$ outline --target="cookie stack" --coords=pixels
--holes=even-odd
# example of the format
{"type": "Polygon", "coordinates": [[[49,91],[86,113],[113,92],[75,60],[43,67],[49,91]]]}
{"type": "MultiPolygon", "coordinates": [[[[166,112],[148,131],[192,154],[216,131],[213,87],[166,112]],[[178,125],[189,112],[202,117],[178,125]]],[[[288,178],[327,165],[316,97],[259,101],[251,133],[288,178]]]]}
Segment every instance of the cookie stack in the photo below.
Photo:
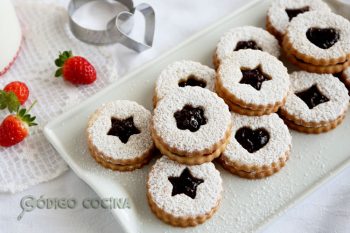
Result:
{"type": "Polygon", "coordinates": [[[219,207],[222,196],[222,180],[219,172],[212,161],[216,159],[227,171],[244,178],[258,179],[273,175],[284,167],[290,155],[292,144],[292,138],[288,128],[307,133],[324,133],[336,127],[343,121],[348,108],[349,96],[346,87],[350,87],[350,42],[350,25],[347,20],[330,12],[329,7],[319,0],[275,0],[267,14],[267,30],[250,26],[233,28],[221,37],[213,57],[214,69],[188,59],[172,63],[162,71],[155,85],[153,100],[154,110],[153,114],[135,102],[123,100],[114,101],[103,106],[94,113],[89,120],[87,132],[89,149],[94,159],[106,168],[122,171],[127,171],[142,167],[151,159],[154,146],[163,154],[152,167],[147,180],[147,197],[150,208],[158,218],[171,225],[184,227],[197,225],[204,222],[212,216],[219,207]],[[286,67],[278,58],[280,54],[280,42],[288,59],[294,64],[306,71],[296,71],[289,75],[286,67]]]}
{"type": "Polygon", "coordinates": [[[168,66],[161,74],[156,84],[154,98],[156,106],[152,120],[151,133],[156,146],[163,155],[152,168],[147,181],[147,195],[149,204],[153,212],[162,220],[174,226],[193,226],[202,223],[213,215],[218,208],[221,199],[222,187],[222,181],[219,172],[211,161],[220,156],[229,142],[232,126],[231,114],[228,107],[222,99],[214,92],[215,76],[215,71],[196,62],[188,61],[179,61],[168,66]]]}
{"type": "Polygon", "coordinates": [[[274,0],[271,5],[267,12],[266,21],[266,30],[273,34],[281,43],[283,40],[283,38],[287,31],[288,26],[291,21],[296,17],[306,12],[318,11],[330,12],[331,10],[329,6],[321,0],[274,0]]]}
{"type": "Polygon", "coordinates": [[[255,179],[269,176],[279,171],[285,164],[289,157],[291,146],[291,137],[288,128],[280,117],[275,113],[285,104],[290,88],[289,76],[286,67],[275,57],[265,52],[259,50],[243,49],[232,53],[221,61],[217,71],[216,88],[217,93],[223,98],[230,108],[232,115],[233,127],[230,142],[225,150],[219,160],[223,167],[232,173],[245,178],[255,179]]]}
{"type": "Polygon", "coordinates": [[[350,65],[350,22],[341,16],[329,12],[313,11],[302,14],[291,21],[284,36],[282,45],[285,53],[289,61],[300,68],[309,72],[320,73],[340,73],[350,65]]]}

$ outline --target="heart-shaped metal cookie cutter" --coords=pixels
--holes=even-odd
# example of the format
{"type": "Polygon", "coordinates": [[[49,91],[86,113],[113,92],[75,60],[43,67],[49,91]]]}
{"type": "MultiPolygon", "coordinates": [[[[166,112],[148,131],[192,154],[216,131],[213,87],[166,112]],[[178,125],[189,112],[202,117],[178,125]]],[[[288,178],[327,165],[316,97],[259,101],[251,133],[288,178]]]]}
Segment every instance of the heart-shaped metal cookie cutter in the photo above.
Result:
{"type": "Polygon", "coordinates": [[[100,45],[116,43],[120,43],[134,51],[141,52],[152,47],[155,28],[155,13],[153,8],[148,3],[141,3],[135,7],[132,0],[112,0],[121,3],[129,10],[120,12],[108,22],[106,30],[94,30],[83,27],[73,20],[73,16],[74,12],[86,3],[95,1],[97,0],[71,0],[68,6],[69,22],[70,29],[76,38],[87,43],[100,45]],[[144,42],[137,41],[127,35],[132,29],[134,25],[134,19],[133,17],[136,10],[142,13],[145,19],[145,27],[144,42]]]}

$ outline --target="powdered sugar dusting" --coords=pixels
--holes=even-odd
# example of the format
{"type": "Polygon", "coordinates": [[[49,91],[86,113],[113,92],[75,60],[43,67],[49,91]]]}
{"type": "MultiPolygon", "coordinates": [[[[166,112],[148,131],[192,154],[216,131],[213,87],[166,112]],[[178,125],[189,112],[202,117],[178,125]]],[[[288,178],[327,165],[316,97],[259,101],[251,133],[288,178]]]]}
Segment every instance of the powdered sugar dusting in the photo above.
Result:
{"type": "Polygon", "coordinates": [[[310,73],[303,71],[297,71],[299,72],[294,72],[290,75],[291,79],[291,85],[292,93],[287,97],[286,104],[281,108],[285,111],[291,115],[308,122],[313,122],[332,121],[336,119],[341,115],[347,110],[348,106],[349,99],[348,92],[344,84],[330,74],[322,74],[310,73]],[[311,109],[309,109],[305,102],[296,95],[294,94],[297,92],[303,91],[309,88],[315,83],[323,95],[325,95],[329,100],[329,101],[318,105],[311,109]]]}
{"type": "Polygon", "coordinates": [[[282,119],[275,113],[258,117],[256,116],[245,116],[232,113],[233,128],[231,137],[230,142],[222,156],[227,160],[232,162],[236,162],[250,166],[255,165],[261,166],[266,165],[271,165],[271,163],[279,161],[279,158],[283,157],[288,150],[291,144],[291,136],[287,127],[284,123],[282,119]],[[269,142],[263,147],[254,153],[250,153],[245,149],[241,145],[235,138],[236,131],[243,127],[248,127],[254,130],[259,128],[263,128],[269,133],[270,137],[269,142]]]}
{"type": "Polygon", "coordinates": [[[148,179],[149,192],[153,200],[160,209],[161,207],[164,211],[177,217],[193,217],[206,214],[217,205],[218,201],[221,199],[222,185],[222,180],[219,172],[211,162],[198,165],[190,166],[177,163],[163,156],[153,166],[148,179]],[[180,194],[172,196],[173,185],[169,182],[168,177],[179,177],[182,172],[187,166],[193,176],[204,180],[204,182],[198,185],[195,198],[193,199],[184,194],[180,194]]]}
{"type": "Polygon", "coordinates": [[[287,68],[275,57],[265,52],[249,49],[247,50],[241,50],[234,52],[223,60],[218,72],[223,84],[223,87],[238,98],[247,103],[265,105],[270,104],[274,104],[279,101],[282,101],[288,92],[290,83],[287,68]],[[259,66],[261,64],[262,71],[272,79],[264,82],[263,82],[260,90],[257,90],[249,84],[241,84],[239,83],[242,78],[241,68],[253,69],[259,66]]]}
{"type": "Polygon", "coordinates": [[[267,14],[268,14],[269,19],[273,27],[283,35],[286,31],[289,24],[289,18],[285,10],[288,9],[295,9],[302,8],[308,6],[309,6],[309,11],[323,11],[330,12],[331,10],[327,4],[320,0],[274,0],[274,1],[269,9],[267,14]]]}
{"type": "Polygon", "coordinates": [[[222,36],[217,46],[216,54],[219,60],[221,60],[233,52],[236,46],[239,41],[247,41],[252,40],[256,42],[257,46],[259,46],[263,51],[267,52],[276,57],[280,57],[280,47],[278,42],[276,38],[264,29],[252,26],[245,26],[241,27],[233,28],[222,36]]]}
{"type": "Polygon", "coordinates": [[[345,69],[342,74],[343,78],[345,81],[345,83],[349,83],[350,81],[350,67],[349,67],[345,69]]]}
{"type": "Polygon", "coordinates": [[[228,130],[231,123],[231,117],[228,107],[221,98],[217,96],[217,94],[205,89],[198,87],[185,87],[164,97],[158,104],[154,111],[153,122],[156,133],[161,137],[164,142],[170,146],[190,153],[195,151],[199,151],[207,149],[211,147],[225,137],[225,132],[228,130]],[[192,132],[188,130],[181,130],[177,128],[177,124],[174,115],[175,112],[182,109],[186,104],[192,105],[194,107],[203,107],[205,116],[207,120],[206,124],[201,126],[199,130],[195,132],[192,132]]]}
{"type": "Polygon", "coordinates": [[[350,22],[342,16],[333,13],[327,12],[318,12],[314,11],[312,12],[308,12],[301,15],[292,20],[287,30],[287,35],[294,48],[303,54],[317,58],[329,59],[334,58],[342,57],[350,54],[350,22]],[[309,41],[306,35],[306,31],[311,27],[326,28],[333,28],[338,30],[340,36],[338,41],[334,45],[327,49],[320,48],[309,41]]]}
{"type": "Polygon", "coordinates": [[[205,81],[207,89],[214,91],[215,81],[216,74],[214,70],[207,66],[200,64],[202,63],[187,60],[178,61],[173,63],[165,68],[161,73],[156,83],[156,87],[155,89],[157,98],[162,99],[165,95],[182,88],[183,87],[179,87],[179,83],[181,80],[185,80],[191,75],[193,75],[201,81],[205,81]]]}
{"type": "Polygon", "coordinates": [[[118,100],[106,104],[97,111],[97,116],[93,122],[87,130],[88,136],[96,148],[106,156],[115,159],[134,159],[141,156],[152,147],[153,143],[149,129],[151,120],[151,112],[135,102],[126,100],[118,100]],[[134,124],[141,132],[138,134],[133,134],[125,144],[120,141],[119,137],[108,135],[107,134],[111,127],[111,118],[114,117],[118,119],[125,119],[133,115],[134,124]]]}

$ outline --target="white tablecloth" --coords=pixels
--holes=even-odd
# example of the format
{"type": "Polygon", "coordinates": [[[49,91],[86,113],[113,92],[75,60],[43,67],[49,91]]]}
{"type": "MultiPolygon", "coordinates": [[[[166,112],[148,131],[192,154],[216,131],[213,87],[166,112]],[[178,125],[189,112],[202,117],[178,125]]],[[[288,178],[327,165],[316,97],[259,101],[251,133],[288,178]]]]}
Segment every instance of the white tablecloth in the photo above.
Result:
{"type": "MultiPolygon", "coordinates": [[[[80,207],[73,210],[37,210],[25,214],[21,221],[17,221],[17,217],[21,211],[20,204],[21,198],[26,195],[64,198],[73,198],[80,199],[98,197],[93,191],[70,170],[58,178],[50,182],[38,185],[23,192],[15,194],[0,194],[0,232],[24,232],[31,233],[50,232],[54,233],[71,232],[102,232],[120,232],[118,225],[107,209],[87,210],[80,207]]],[[[119,73],[122,74],[170,49],[196,32],[233,11],[249,1],[243,0],[223,0],[219,1],[201,0],[192,0],[162,1],[150,0],[149,3],[153,5],[157,13],[157,33],[153,49],[142,54],[136,54],[121,46],[114,46],[115,55],[119,62],[119,73]]],[[[333,232],[341,233],[350,232],[350,167],[298,205],[288,211],[276,221],[267,227],[264,232],[288,233],[301,232],[317,232],[324,233],[333,232]]],[[[66,5],[68,0],[59,0],[59,4],[66,5]]],[[[54,0],[44,0],[50,2],[54,0]]]]}

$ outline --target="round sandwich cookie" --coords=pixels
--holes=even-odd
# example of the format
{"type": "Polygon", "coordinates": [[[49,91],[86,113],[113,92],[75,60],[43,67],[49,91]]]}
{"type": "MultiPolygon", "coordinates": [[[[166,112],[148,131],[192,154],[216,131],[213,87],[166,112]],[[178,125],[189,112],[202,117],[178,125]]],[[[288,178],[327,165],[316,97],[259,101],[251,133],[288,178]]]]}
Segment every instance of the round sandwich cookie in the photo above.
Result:
{"type": "Polygon", "coordinates": [[[166,67],[161,73],[156,83],[154,96],[153,101],[154,106],[156,106],[158,101],[166,95],[170,93],[187,86],[196,86],[207,89],[211,91],[214,91],[215,80],[216,76],[215,70],[198,62],[187,60],[181,60],[173,63],[166,67]]]}
{"type": "Polygon", "coordinates": [[[307,63],[291,54],[286,54],[286,57],[288,61],[303,70],[313,73],[326,74],[340,73],[345,69],[350,66],[350,59],[342,63],[337,64],[333,65],[314,65],[310,63],[307,63]]]}
{"type": "Polygon", "coordinates": [[[217,69],[224,58],[229,55],[233,52],[243,49],[248,49],[259,50],[267,52],[276,57],[280,57],[280,47],[278,42],[275,37],[268,32],[261,28],[256,27],[252,26],[245,26],[232,29],[222,36],[217,46],[216,51],[213,58],[213,62],[216,68],[217,69]]]}
{"type": "Polygon", "coordinates": [[[88,146],[91,154],[96,161],[105,167],[113,170],[126,171],[130,171],[141,167],[148,162],[151,158],[154,147],[150,131],[151,115],[150,111],[135,102],[126,100],[118,100],[116,101],[105,104],[92,115],[89,120],[87,130],[88,146]]]}
{"type": "Polygon", "coordinates": [[[343,17],[329,12],[324,12],[312,11],[301,15],[292,20],[288,27],[287,32],[283,40],[283,48],[288,58],[292,63],[309,72],[322,73],[336,73],[340,72],[350,65],[350,60],[350,22],[343,17]]]}
{"type": "Polygon", "coordinates": [[[340,81],[344,83],[344,84],[348,90],[350,96],[350,67],[349,67],[347,68],[342,72],[332,74],[334,75],[332,76],[338,77],[340,81]]]}
{"type": "Polygon", "coordinates": [[[185,87],[166,96],[158,102],[157,106],[154,111],[151,130],[153,139],[157,148],[171,159],[181,163],[192,165],[193,164],[200,164],[211,161],[220,155],[227,145],[229,137],[231,133],[232,124],[228,107],[222,99],[215,93],[203,88],[197,87],[185,87]]]}
{"type": "Polygon", "coordinates": [[[240,50],[231,54],[222,61],[217,73],[216,86],[216,90],[219,96],[221,96],[229,106],[232,111],[245,115],[266,115],[277,111],[284,103],[289,90],[290,83],[287,68],[275,57],[265,52],[248,49],[246,50],[240,50]]]}
{"type": "Polygon", "coordinates": [[[285,164],[289,157],[291,148],[291,136],[287,126],[286,126],[281,118],[275,113],[263,116],[246,116],[233,113],[232,116],[232,120],[234,123],[231,136],[230,141],[226,149],[223,153],[219,160],[223,167],[232,173],[244,178],[255,179],[270,176],[279,171],[285,164]]]}
{"type": "Polygon", "coordinates": [[[348,91],[342,82],[335,78],[330,74],[322,74],[310,73],[303,71],[297,71],[299,72],[294,72],[290,75],[292,92],[290,94],[287,98],[286,104],[280,109],[280,114],[289,127],[295,130],[306,133],[312,133],[316,134],[326,132],[338,126],[343,120],[348,107],[349,100],[348,91]]]}
{"type": "Polygon", "coordinates": [[[211,162],[198,165],[187,166],[168,159],[165,155],[154,164],[149,174],[147,182],[147,194],[148,202],[152,210],[158,218],[167,223],[176,226],[184,227],[191,226],[195,226],[204,222],[211,217],[216,212],[219,207],[220,201],[222,197],[222,180],[219,172],[211,162]]]}
{"type": "Polygon", "coordinates": [[[320,0],[274,0],[271,5],[267,12],[266,25],[266,29],[272,34],[280,41],[282,41],[284,35],[290,22],[295,17],[306,12],[315,11],[323,11],[330,12],[331,10],[327,4],[320,0]]]}

